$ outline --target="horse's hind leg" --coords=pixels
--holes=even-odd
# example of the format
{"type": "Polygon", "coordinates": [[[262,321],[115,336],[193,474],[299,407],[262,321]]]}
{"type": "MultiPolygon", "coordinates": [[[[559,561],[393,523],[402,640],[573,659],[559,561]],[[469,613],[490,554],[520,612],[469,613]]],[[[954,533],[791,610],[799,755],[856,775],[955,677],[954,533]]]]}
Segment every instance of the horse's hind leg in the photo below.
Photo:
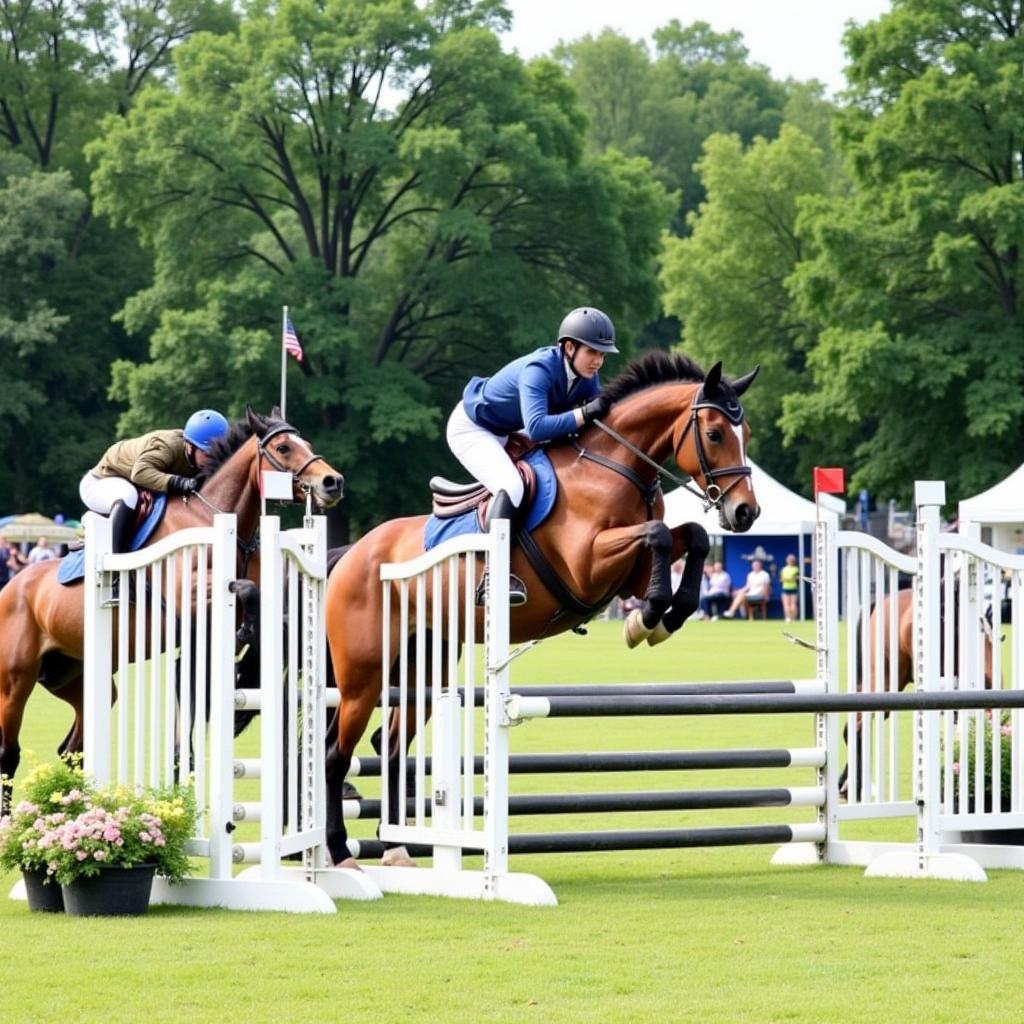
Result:
{"type": "Polygon", "coordinates": [[[706,558],[710,548],[708,536],[704,528],[697,523],[687,523],[671,530],[672,542],[671,560],[675,561],[685,553],[686,559],[682,577],[671,599],[670,605],[647,639],[648,645],[653,646],[666,640],[681,627],[699,606],[700,588],[706,558]]]}

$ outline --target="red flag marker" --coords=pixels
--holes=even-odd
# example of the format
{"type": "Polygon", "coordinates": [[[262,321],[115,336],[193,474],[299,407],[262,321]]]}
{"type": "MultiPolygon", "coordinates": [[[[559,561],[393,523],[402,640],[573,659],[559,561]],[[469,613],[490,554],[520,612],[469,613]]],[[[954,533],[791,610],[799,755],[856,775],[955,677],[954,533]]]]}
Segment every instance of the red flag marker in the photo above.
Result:
{"type": "Polygon", "coordinates": [[[820,493],[841,494],[845,491],[845,470],[840,467],[815,467],[813,471],[813,486],[815,499],[820,493]]]}

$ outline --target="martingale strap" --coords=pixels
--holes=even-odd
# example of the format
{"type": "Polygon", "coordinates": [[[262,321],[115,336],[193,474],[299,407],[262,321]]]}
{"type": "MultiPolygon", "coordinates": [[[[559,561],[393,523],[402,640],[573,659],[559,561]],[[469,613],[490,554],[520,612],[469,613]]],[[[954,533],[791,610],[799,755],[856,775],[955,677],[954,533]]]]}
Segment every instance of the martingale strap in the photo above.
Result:
{"type": "Polygon", "coordinates": [[[660,479],[656,475],[652,483],[647,483],[630,467],[599,454],[588,450],[581,445],[574,436],[572,443],[580,458],[593,462],[622,476],[631,482],[638,490],[642,496],[646,506],[648,519],[652,518],[655,503],[660,492],[660,479]]]}

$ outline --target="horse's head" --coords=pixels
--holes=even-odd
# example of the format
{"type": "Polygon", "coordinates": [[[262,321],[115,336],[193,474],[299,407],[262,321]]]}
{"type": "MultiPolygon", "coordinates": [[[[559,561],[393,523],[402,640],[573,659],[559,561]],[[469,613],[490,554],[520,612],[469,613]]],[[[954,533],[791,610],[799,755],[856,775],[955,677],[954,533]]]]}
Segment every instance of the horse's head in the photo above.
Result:
{"type": "Polygon", "coordinates": [[[344,486],[344,476],[328,464],[323,457],[314,453],[311,447],[292,426],[281,418],[279,409],[275,407],[269,417],[262,416],[246,406],[246,419],[257,444],[259,470],[268,469],[291,474],[293,482],[293,499],[302,502],[309,493],[320,508],[329,508],[342,499],[344,486]]]}
{"type": "Polygon", "coordinates": [[[761,513],[751,483],[751,470],[746,458],[746,446],[751,434],[740,399],[757,375],[759,367],[732,383],[722,376],[722,365],[719,361],[707,373],[703,383],[694,394],[687,417],[680,418],[674,448],[677,465],[691,476],[702,490],[707,507],[717,507],[721,526],[735,532],[746,532],[761,513]]]}

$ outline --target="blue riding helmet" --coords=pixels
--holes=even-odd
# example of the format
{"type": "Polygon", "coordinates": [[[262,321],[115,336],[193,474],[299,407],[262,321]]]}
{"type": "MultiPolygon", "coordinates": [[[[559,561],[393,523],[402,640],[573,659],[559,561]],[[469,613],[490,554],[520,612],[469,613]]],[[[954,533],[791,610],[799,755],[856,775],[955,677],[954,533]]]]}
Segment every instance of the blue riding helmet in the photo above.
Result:
{"type": "Polygon", "coordinates": [[[612,354],[619,354],[615,342],[615,330],[612,320],[602,311],[593,307],[580,307],[569,312],[563,319],[559,328],[557,341],[568,339],[581,343],[597,351],[612,354]]]}
{"type": "Polygon", "coordinates": [[[215,441],[225,436],[230,428],[225,416],[215,410],[204,409],[196,412],[191,415],[185,425],[183,433],[185,439],[202,451],[207,452],[215,441]]]}

